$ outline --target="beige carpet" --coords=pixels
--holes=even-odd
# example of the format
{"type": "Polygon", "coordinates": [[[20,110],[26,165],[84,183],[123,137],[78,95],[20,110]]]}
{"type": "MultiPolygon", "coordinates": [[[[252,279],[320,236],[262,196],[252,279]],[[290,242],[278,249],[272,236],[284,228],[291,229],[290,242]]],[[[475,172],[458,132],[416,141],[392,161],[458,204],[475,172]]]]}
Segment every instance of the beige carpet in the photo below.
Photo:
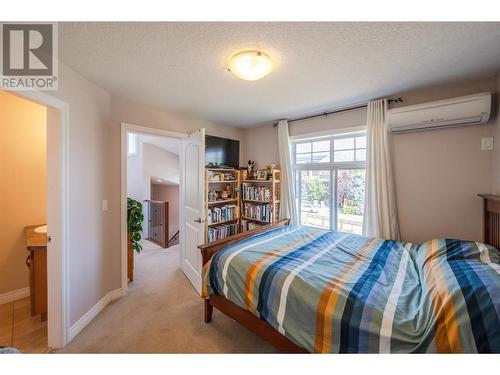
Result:
{"type": "Polygon", "coordinates": [[[75,339],[60,352],[75,353],[276,353],[274,348],[223,314],[215,310],[212,322],[206,325],[203,320],[203,302],[179,268],[179,245],[164,250],[146,241],[143,252],[136,256],[134,282],[129,285],[128,295],[107,306],[75,339]]]}

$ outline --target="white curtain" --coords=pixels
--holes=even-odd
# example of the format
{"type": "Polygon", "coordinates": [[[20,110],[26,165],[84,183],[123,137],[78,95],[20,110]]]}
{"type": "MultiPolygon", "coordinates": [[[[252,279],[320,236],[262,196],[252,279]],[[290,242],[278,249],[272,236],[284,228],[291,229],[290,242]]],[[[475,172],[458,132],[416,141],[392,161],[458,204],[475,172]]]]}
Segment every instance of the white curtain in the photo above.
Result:
{"type": "Polygon", "coordinates": [[[390,152],[389,137],[386,124],[387,99],[369,101],[367,109],[367,155],[366,178],[365,201],[363,228],[363,232],[366,236],[397,240],[400,240],[400,235],[397,214],[395,187],[392,170],[392,165],[390,152]]]}
{"type": "Polygon", "coordinates": [[[289,132],[287,120],[280,120],[278,124],[278,137],[279,159],[281,171],[281,183],[280,206],[280,213],[279,215],[280,219],[287,218],[291,219],[291,224],[298,224],[297,210],[294,190],[293,173],[291,159],[289,132]]]}

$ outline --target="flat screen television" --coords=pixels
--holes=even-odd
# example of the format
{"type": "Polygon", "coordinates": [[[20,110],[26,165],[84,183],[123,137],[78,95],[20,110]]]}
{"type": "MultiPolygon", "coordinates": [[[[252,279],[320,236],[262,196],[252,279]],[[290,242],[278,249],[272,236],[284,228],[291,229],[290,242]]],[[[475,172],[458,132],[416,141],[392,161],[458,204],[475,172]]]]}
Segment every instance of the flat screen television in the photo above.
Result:
{"type": "Polygon", "coordinates": [[[207,135],[205,137],[205,158],[207,167],[222,167],[239,168],[239,141],[207,135]]]}

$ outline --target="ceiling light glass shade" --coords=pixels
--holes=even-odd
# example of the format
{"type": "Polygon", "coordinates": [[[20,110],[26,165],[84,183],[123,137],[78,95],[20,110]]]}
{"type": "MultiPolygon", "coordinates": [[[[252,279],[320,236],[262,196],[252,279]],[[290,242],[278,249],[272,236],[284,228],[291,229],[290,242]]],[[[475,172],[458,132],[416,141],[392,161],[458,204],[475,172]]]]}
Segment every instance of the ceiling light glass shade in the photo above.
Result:
{"type": "Polygon", "coordinates": [[[229,71],[238,77],[244,80],[252,81],[260,79],[264,77],[270,73],[272,69],[272,61],[269,55],[259,51],[243,51],[231,57],[228,67],[229,71]]]}

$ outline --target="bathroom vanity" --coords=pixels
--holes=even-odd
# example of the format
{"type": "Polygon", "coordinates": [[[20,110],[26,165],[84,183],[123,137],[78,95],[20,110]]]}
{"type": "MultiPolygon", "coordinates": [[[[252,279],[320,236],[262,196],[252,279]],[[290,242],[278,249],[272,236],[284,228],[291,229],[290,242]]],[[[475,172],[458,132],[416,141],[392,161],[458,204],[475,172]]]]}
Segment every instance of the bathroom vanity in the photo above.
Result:
{"type": "Polygon", "coordinates": [[[42,320],[47,320],[47,241],[46,226],[43,225],[25,226],[25,235],[26,247],[29,254],[26,260],[26,264],[29,268],[29,278],[31,307],[31,315],[41,315],[42,320]]]}

